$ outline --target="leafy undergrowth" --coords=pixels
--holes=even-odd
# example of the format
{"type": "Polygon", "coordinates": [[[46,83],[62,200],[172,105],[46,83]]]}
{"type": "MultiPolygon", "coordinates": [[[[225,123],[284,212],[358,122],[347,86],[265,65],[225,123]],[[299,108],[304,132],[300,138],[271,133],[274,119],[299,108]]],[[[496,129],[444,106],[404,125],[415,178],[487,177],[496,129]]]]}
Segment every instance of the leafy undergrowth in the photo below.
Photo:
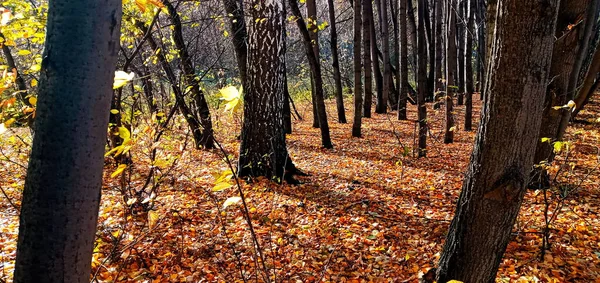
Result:
{"type": "MultiPolygon", "coordinates": [[[[157,189],[136,204],[124,199],[122,187],[133,190],[146,183],[150,165],[148,156],[151,144],[141,131],[132,152],[133,164],[123,175],[111,177],[117,166],[107,157],[96,245],[93,260],[93,280],[100,282],[222,282],[263,281],[265,268],[271,280],[279,282],[414,282],[437,262],[444,238],[451,220],[471,151],[475,133],[462,131],[463,106],[458,107],[455,143],[448,145],[442,143],[443,110],[428,110],[431,129],[428,141],[428,158],[414,158],[416,107],[409,107],[409,121],[396,121],[395,112],[363,119],[363,138],[351,138],[351,124],[337,124],[334,105],[330,101],[328,110],[334,150],[320,148],[319,130],[311,127],[310,104],[299,102],[303,121],[294,121],[294,133],[288,136],[288,146],[293,162],[309,177],[298,177],[302,185],[281,185],[262,179],[242,183],[254,229],[259,239],[265,265],[259,260],[239,203],[223,208],[224,200],[237,195],[234,187],[218,192],[212,192],[217,176],[227,170],[228,166],[219,150],[203,151],[190,149],[183,126],[166,133],[160,144],[154,144],[161,162],[155,162],[157,189]]],[[[550,228],[550,247],[542,261],[540,257],[545,206],[544,191],[529,191],[497,277],[499,282],[592,282],[600,280],[599,200],[598,159],[600,104],[590,104],[587,112],[580,116],[588,123],[578,123],[570,129],[568,136],[572,143],[567,169],[559,172],[558,183],[575,188],[560,206],[557,193],[548,190],[549,216],[558,213],[550,228]]],[[[10,141],[5,133],[2,145],[3,152],[14,162],[3,161],[0,173],[0,185],[17,207],[23,182],[27,148],[19,139],[10,141]]],[[[0,279],[10,282],[14,265],[18,220],[17,213],[4,195],[0,195],[0,279]]],[[[236,138],[240,120],[214,110],[217,138],[235,163],[239,144],[236,138]]],[[[478,121],[480,105],[477,101],[475,117],[478,121]]],[[[549,172],[558,172],[558,165],[553,165],[549,172]]],[[[347,118],[353,117],[348,108],[347,118]]]]}

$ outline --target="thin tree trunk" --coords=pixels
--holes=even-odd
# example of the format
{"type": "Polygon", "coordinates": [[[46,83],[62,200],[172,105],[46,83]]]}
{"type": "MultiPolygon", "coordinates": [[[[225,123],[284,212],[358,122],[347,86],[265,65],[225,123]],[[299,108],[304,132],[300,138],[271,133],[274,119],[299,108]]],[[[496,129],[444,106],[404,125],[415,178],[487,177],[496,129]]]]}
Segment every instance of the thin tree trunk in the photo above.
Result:
{"type": "MultiPolygon", "coordinates": [[[[324,99],[323,83],[320,64],[318,57],[318,46],[310,36],[310,32],[303,18],[298,6],[296,0],[289,0],[290,8],[292,13],[296,18],[296,22],[303,39],[305,49],[309,62],[314,81],[315,97],[319,124],[320,128],[322,144],[323,148],[333,148],[330,135],[324,99]]],[[[317,25],[312,24],[310,29],[317,29],[317,25]]],[[[307,2],[314,1],[315,0],[310,0],[307,2]]]]}
{"type": "Polygon", "coordinates": [[[580,89],[579,90],[575,100],[576,107],[572,115],[573,119],[575,118],[582,109],[584,105],[584,101],[588,100],[589,95],[593,94],[592,87],[597,79],[597,75],[600,70],[600,43],[596,47],[590,66],[585,76],[584,80],[580,89]]]}
{"type": "Polygon", "coordinates": [[[495,62],[486,85],[490,90],[486,98],[483,113],[470,163],[463,183],[463,187],[437,269],[437,282],[446,282],[452,279],[467,283],[480,282],[494,282],[498,267],[511,237],[511,232],[525,194],[529,171],[533,167],[534,149],[538,138],[537,130],[541,123],[542,103],[547,83],[550,78],[549,73],[556,13],[559,0],[544,1],[500,0],[501,4],[499,11],[502,18],[497,21],[497,53],[489,57],[495,62]]]}
{"type": "Polygon", "coordinates": [[[426,98],[427,101],[430,102],[434,101],[435,83],[435,48],[434,27],[432,27],[432,23],[430,15],[429,0],[425,1],[425,15],[424,13],[425,21],[425,25],[428,44],[427,46],[428,54],[428,67],[427,84],[428,88],[426,98]]]}
{"type": "Polygon", "coordinates": [[[392,62],[393,64],[393,69],[395,69],[394,78],[396,83],[395,87],[397,91],[396,92],[394,97],[397,104],[392,105],[392,110],[397,110],[400,91],[401,91],[400,78],[400,36],[398,15],[399,11],[399,0],[391,0],[391,11],[393,27],[393,33],[394,37],[393,41],[394,45],[393,58],[392,62]]]}
{"type": "Polygon", "coordinates": [[[458,57],[458,72],[456,80],[458,88],[457,99],[457,105],[464,105],[465,79],[465,60],[464,62],[466,45],[465,35],[466,27],[465,18],[467,18],[466,9],[466,0],[459,0],[458,5],[458,9],[454,13],[455,17],[461,17],[455,20],[456,24],[457,49],[458,57]]]}
{"type": "MultiPolygon", "coordinates": [[[[362,79],[361,72],[362,68],[361,63],[361,26],[362,22],[361,11],[362,9],[360,0],[354,0],[354,21],[353,42],[354,46],[353,50],[354,60],[354,117],[352,131],[352,137],[361,137],[361,123],[362,115],[361,111],[362,107],[362,79]]],[[[361,0],[366,2],[371,0],[361,0]]]]}
{"type": "Polygon", "coordinates": [[[330,40],[332,60],[333,75],[335,87],[336,109],[337,107],[338,121],[340,123],[346,123],[345,110],[343,100],[343,90],[342,86],[338,52],[337,39],[338,37],[337,32],[337,28],[335,14],[335,8],[333,0],[327,0],[328,4],[329,11],[330,33],[330,40]]]}
{"type": "Polygon", "coordinates": [[[456,71],[457,59],[456,36],[456,0],[448,0],[446,18],[447,27],[446,58],[446,88],[445,111],[445,127],[444,144],[453,143],[455,129],[453,100],[458,87],[457,84],[458,83],[456,71]]]}
{"type": "Polygon", "coordinates": [[[438,109],[440,104],[438,101],[439,100],[439,96],[445,92],[442,67],[443,63],[443,38],[444,34],[443,32],[442,25],[444,20],[442,11],[442,7],[444,2],[441,0],[436,0],[435,9],[435,70],[435,76],[434,109],[438,109]]]}
{"type": "Polygon", "coordinates": [[[407,115],[406,111],[408,94],[408,47],[407,24],[407,10],[406,8],[408,0],[399,0],[399,14],[400,40],[401,49],[400,52],[400,68],[399,72],[400,74],[399,91],[398,114],[398,120],[407,120],[407,115]]]}
{"type": "Polygon", "coordinates": [[[474,28],[474,17],[476,6],[475,0],[468,0],[468,10],[467,14],[468,16],[468,22],[464,37],[466,41],[465,62],[466,75],[465,80],[466,91],[465,96],[465,112],[464,127],[465,131],[472,131],[472,98],[474,90],[473,79],[474,76],[473,71],[472,57],[473,52],[474,28]]]}
{"type": "Polygon", "coordinates": [[[380,27],[382,31],[383,59],[383,90],[381,99],[377,98],[376,113],[387,113],[387,106],[389,98],[390,92],[390,88],[391,68],[390,61],[389,28],[387,6],[387,0],[379,0],[380,4],[378,8],[382,20],[380,23],[380,27]]]}
{"type": "MultiPolygon", "coordinates": [[[[372,85],[373,87],[373,69],[376,65],[378,69],[378,64],[372,62],[371,59],[372,45],[371,41],[374,37],[370,35],[375,31],[372,28],[373,20],[372,5],[370,1],[364,3],[362,6],[362,32],[363,32],[362,36],[364,51],[363,59],[365,72],[364,77],[364,101],[360,100],[363,108],[362,113],[363,117],[367,118],[371,118],[371,111],[373,92],[372,85]]],[[[379,83],[377,86],[377,91],[379,91],[379,83]]]]}
{"type": "Polygon", "coordinates": [[[425,11],[425,7],[424,2],[428,0],[419,0],[418,5],[419,20],[418,29],[418,71],[418,96],[417,101],[418,113],[419,135],[419,144],[418,157],[425,157],[427,150],[427,141],[426,143],[428,129],[427,124],[427,109],[425,103],[427,88],[427,55],[425,35],[425,19],[424,15],[425,11]]]}
{"type": "Polygon", "coordinates": [[[412,54],[411,53],[412,58],[413,74],[415,78],[415,81],[417,81],[417,75],[418,47],[417,38],[418,34],[415,14],[413,5],[411,0],[407,0],[407,15],[408,31],[409,42],[411,46],[412,54]]]}
{"type": "Polygon", "coordinates": [[[247,34],[244,16],[243,4],[238,0],[223,0],[225,10],[228,15],[230,27],[232,34],[232,41],[237,62],[240,77],[242,85],[245,85],[247,70],[246,66],[247,62],[247,34]]]}
{"type": "Polygon", "coordinates": [[[20,214],[19,230],[14,277],[15,283],[29,283],[33,282],[60,283],[66,282],[89,283],[101,191],[103,162],[113,81],[118,53],[122,2],[115,0],[102,2],[85,0],[75,1],[55,0],[49,2],[46,39],[40,77],[35,125],[36,129],[26,177],[20,214]]]}
{"type": "MultiPolygon", "coordinates": [[[[22,103],[27,106],[31,106],[31,104],[27,98],[27,87],[25,81],[22,76],[17,67],[16,63],[10,49],[8,45],[2,43],[2,50],[9,70],[16,72],[15,81],[16,86],[18,91],[17,96],[22,103]]],[[[2,39],[2,42],[5,42],[5,37],[0,31],[0,39],[2,39]]]]}

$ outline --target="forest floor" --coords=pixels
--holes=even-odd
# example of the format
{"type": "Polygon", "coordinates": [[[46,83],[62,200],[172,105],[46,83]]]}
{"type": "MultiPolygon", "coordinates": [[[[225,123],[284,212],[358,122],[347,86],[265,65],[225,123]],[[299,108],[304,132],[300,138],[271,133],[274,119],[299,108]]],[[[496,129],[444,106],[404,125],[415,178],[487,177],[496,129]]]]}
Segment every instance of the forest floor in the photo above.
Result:
{"type": "MultiPolygon", "coordinates": [[[[436,264],[453,214],[471,152],[476,131],[466,133],[462,128],[464,106],[457,106],[457,127],[454,144],[442,144],[444,111],[428,109],[430,128],[427,158],[413,157],[416,111],[414,106],[408,107],[409,121],[397,121],[395,112],[363,119],[363,138],[351,138],[352,98],[346,98],[348,124],[337,123],[333,101],[327,103],[334,150],[321,149],[319,129],[313,128],[309,104],[300,100],[297,104],[304,120],[294,120],[293,133],[288,136],[288,148],[294,164],[309,176],[299,178],[301,185],[277,184],[264,179],[241,183],[264,262],[258,261],[251,234],[240,203],[223,208],[224,200],[237,195],[236,186],[217,192],[212,191],[216,178],[229,168],[220,150],[192,150],[185,136],[186,128],[180,126],[166,133],[160,144],[149,142],[144,129],[134,131],[133,166],[120,176],[111,177],[117,166],[107,157],[96,245],[93,258],[93,280],[100,282],[223,282],[264,281],[265,271],[274,282],[414,282],[436,264]],[[151,148],[157,148],[159,158],[153,164],[159,168],[153,182],[158,182],[154,192],[145,199],[128,205],[123,197],[145,184],[151,164],[148,155],[151,148]]],[[[572,143],[568,155],[563,153],[549,170],[553,176],[557,175],[553,190],[528,192],[497,277],[497,282],[600,282],[600,188],[599,183],[600,103],[595,102],[579,117],[586,122],[574,124],[569,130],[568,138],[572,143]],[[546,218],[550,219],[550,248],[541,260],[540,253],[546,218]]],[[[18,222],[18,213],[8,201],[8,196],[18,208],[25,173],[24,169],[28,148],[8,133],[0,141],[4,161],[0,169],[0,185],[7,195],[0,194],[0,282],[11,282],[14,265],[18,222]]],[[[236,139],[240,126],[239,114],[235,118],[219,109],[214,112],[217,138],[234,163],[237,158],[240,143],[236,139]]],[[[480,106],[477,100],[474,117],[478,122],[480,106]]]]}

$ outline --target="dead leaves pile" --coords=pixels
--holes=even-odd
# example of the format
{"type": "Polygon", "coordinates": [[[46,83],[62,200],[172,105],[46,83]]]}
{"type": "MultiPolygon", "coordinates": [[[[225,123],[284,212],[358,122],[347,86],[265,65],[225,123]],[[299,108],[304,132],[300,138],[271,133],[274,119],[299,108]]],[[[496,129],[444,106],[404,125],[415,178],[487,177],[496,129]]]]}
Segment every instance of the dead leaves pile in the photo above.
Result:
{"type": "MultiPolygon", "coordinates": [[[[442,144],[443,111],[429,110],[430,131],[428,158],[416,159],[412,154],[415,138],[415,108],[410,107],[408,121],[397,121],[394,113],[363,119],[363,139],[351,138],[351,124],[330,123],[334,150],[320,149],[319,131],[308,120],[294,121],[294,133],[288,137],[288,146],[292,159],[300,169],[311,176],[299,178],[304,183],[296,186],[276,184],[260,178],[250,183],[242,183],[251,218],[262,252],[267,275],[258,256],[239,203],[223,207],[224,200],[237,195],[234,187],[212,192],[216,176],[228,169],[220,151],[194,151],[184,155],[164,178],[150,211],[132,212],[121,197],[117,178],[109,177],[115,166],[107,166],[93,262],[93,280],[100,282],[223,282],[266,281],[265,276],[277,282],[414,282],[436,264],[456,203],[475,134],[457,127],[455,144],[442,144]]],[[[543,261],[539,260],[542,227],[544,223],[543,194],[533,191],[528,193],[498,275],[499,282],[592,282],[600,278],[600,242],[598,237],[600,198],[599,171],[589,172],[596,167],[600,135],[596,118],[600,112],[599,105],[594,103],[582,117],[592,122],[574,125],[569,136],[574,144],[571,175],[562,178],[561,182],[581,185],[560,210],[549,209],[559,214],[551,227],[551,247],[543,261]]],[[[15,256],[18,217],[5,198],[0,196],[0,279],[10,282],[15,256]]],[[[234,130],[240,127],[226,115],[216,118],[218,138],[235,161],[239,145],[234,130]]],[[[9,189],[12,198],[18,199],[24,174],[14,177],[18,168],[3,161],[0,185],[9,189]]],[[[133,151],[134,170],[131,176],[131,187],[141,186],[146,178],[148,164],[139,148],[133,151]]],[[[164,154],[176,155],[183,142],[184,126],[171,132],[160,147],[164,154]]],[[[456,114],[458,126],[462,121],[463,107],[459,106],[456,114]]],[[[334,118],[335,107],[331,101],[327,112],[334,118]]],[[[310,112],[303,114],[310,120],[310,112]]]]}

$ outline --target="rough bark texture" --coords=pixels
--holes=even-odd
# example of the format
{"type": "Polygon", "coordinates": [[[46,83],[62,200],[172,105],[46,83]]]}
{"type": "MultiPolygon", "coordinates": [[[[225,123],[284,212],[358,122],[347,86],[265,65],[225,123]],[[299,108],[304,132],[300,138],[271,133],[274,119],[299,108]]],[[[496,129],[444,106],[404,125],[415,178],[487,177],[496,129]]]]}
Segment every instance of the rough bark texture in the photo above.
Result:
{"type": "Polygon", "coordinates": [[[199,129],[200,133],[194,133],[196,148],[201,148],[210,149],[215,148],[214,141],[214,137],[210,112],[203,90],[200,87],[198,78],[185,42],[181,20],[177,10],[169,1],[164,1],[164,5],[168,8],[169,16],[173,25],[173,40],[179,56],[179,61],[185,85],[184,89],[189,90],[198,110],[198,115],[194,115],[193,119],[200,124],[201,129],[199,129]]]}
{"type": "MultiPolygon", "coordinates": [[[[556,110],[552,107],[565,105],[568,101],[567,89],[570,75],[573,70],[579,45],[580,35],[583,31],[584,24],[580,20],[584,17],[588,4],[590,0],[581,0],[577,1],[561,1],[558,16],[555,32],[551,33],[557,38],[554,44],[554,49],[552,57],[551,73],[550,75],[552,79],[549,83],[543,105],[544,107],[542,125],[539,131],[539,138],[547,137],[553,139],[557,139],[562,112],[571,110],[556,110]],[[571,28],[572,24],[578,24],[571,28]]],[[[538,139],[535,160],[536,164],[547,159],[551,160],[553,151],[551,143],[547,142],[543,143],[538,139]]]]}
{"type": "Polygon", "coordinates": [[[247,63],[247,34],[244,16],[243,3],[239,0],[223,0],[225,10],[229,18],[230,29],[232,33],[232,39],[241,81],[243,86],[245,84],[247,71],[246,65],[247,63]]]}
{"type": "Polygon", "coordinates": [[[89,283],[92,256],[101,190],[103,158],[113,82],[119,44],[121,1],[77,1],[55,0],[49,3],[47,32],[41,71],[35,124],[36,130],[27,172],[21,210],[17,254],[14,277],[15,283],[45,282],[50,283],[89,283]]]}
{"type": "Polygon", "coordinates": [[[333,0],[327,0],[328,4],[329,19],[330,27],[330,40],[332,60],[333,76],[335,87],[336,109],[337,107],[338,121],[340,123],[345,123],[347,122],[345,114],[345,110],[343,100],[343,90],[342,86],[340,69],[339,64],[339,59],[337,41],[338,36],[337,34],[337,30],[335,14],[335,8],[333,0]]]}
{"type": "Polygon", "coordinates": [[[284,31],[285,17],[283,3],[276,1],[267,1],[255,0],[251,3],[249,27],[248,48],[247,82],[244,88],[244,114],[238,171],[238,176],[265,176],[269,178],[281,178],[286,170],[293,168],[286,146],[286,140],[283,122],[284,87],[285,37],[284,31]]]}
{"type": "Polygon", "coordinates": [[[407,15],[406,10],[407,0],[399,0],[399,13],[400,37],[400,53],[400,75],[398,107],[398,120],[407,120],[407,115],[406,111],[408,95],[408,46],[407,23],[407,15]]]}
{"type": "Polygon", "coordinates": [[[362,22],[362,38],[364,51],[363,54],[364,78],[364,101],[361,102],[363,107],[362,113],[363,117],[367,118],[371,118],[371,111],[373,92],[373,64],[371,60],[371,31],[372,33],[371,24],[373,23],[372,18],[372,7],[371,3],[364,3],[362,6],[362,15],[363,13],[362,22]]]}
{"type": "Polygon", "coordinates": [[[496,54],[492,58],[495,62],[487,84],[490,91],[487,97],[473,152],[454,217],[449,230],[437,270],[438,282],[446,282],[453,279],[467,283],[478,282],[494,282],[496,273],[506,247],[526,189],[529,172],[532,167],[537,136],[537,129],[541,123],[542,104],[549,76],[549,70],[558,0],[546,1],[501,0],[499,13],[502,17],[497,20],[496,54]]]}
{"type": "MultiPolygon", "coordinates": [[[[292,13],[296,18],[296,22],[303,39],[304,47],[308,58],[312,76],[314,83],[314,98],[316,103],[319,126],[321,134],[322,146],[325,148],[334,148],[331,141],[324,99],[323,83],[317,43],[310,36],[310,32],[306,24],[303,19],[298,6],[296,0],[289,0],[290,8],[292,13]]],[[[311,29],[317,29],[317,24],[311,24],[311,29]]]]}
{"type": "Polygon", "coordinates": [[[447,4],[446,15],[447,22],[446,40],[446,91],[445,102],[445,128],[444,143],[453,143],[454,139],[455,122],[454,121],[454,98],[458,87],[457,72],[456,74],[457,66],[456,28],[456,0],[449,0],[447,4]]]}
{"type": "Polygon", "coordinates": [[[427,54],[425,36],[425,20],[423,16],[425,8],[424,1],[428,0],[419,0],[418,7],[419,18],[418,31],[418,81],[418,96],[417,101],[418,113],[419,135],[419,144],[418,157],[425,157],[427,144],[426,142],[428,129],[427,126],[427,115],[426,110],[427,110],[425,102],[427,89],[427,54]]]}
{"type": "MultiPolygon", "coordinates": [[[[353,51],[354,59],[354,117],[352,131],[352,137],[361,137],[361,123],[362,115],[361,111],[362,107],[362,78],[361,73],[362,69],[361,60],[361,40],[362,8],[361,1],[358,0],[354,0],[354,22],[353,41],[354,47],[353,51]]],[[[366,1],[370,0],[361,0],[366,1]]]]}

